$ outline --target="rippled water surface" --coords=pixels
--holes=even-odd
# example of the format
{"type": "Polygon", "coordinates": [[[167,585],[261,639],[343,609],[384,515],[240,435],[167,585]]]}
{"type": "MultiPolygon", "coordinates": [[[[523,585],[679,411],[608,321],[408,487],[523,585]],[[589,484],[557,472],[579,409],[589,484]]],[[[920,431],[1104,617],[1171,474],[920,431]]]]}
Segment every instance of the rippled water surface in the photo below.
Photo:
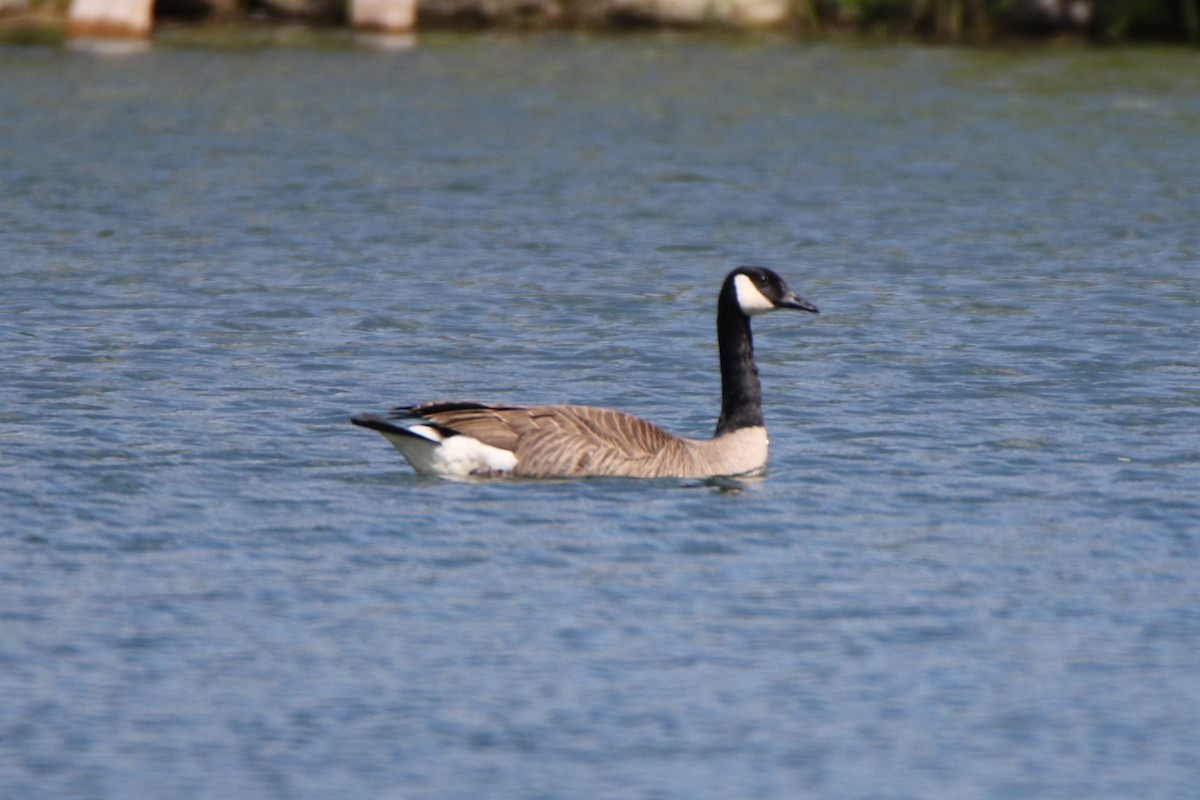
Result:
{"type": "Polygon", "coordinates": [[[974,51],[653,38],[599,39],[432,39],[407,52],[361,49],[160,49],[116,60],[43,49],[0,49],[0,797],[10,798],[1195,798],[1200,778],[1200,56],[1193,51],[974,51]],[[710,431],[718,406],[712,312],[720,277],[739,262],[771,265],[824,312],[755,321],[773,450],[767,477],[741,484],[615,480],[463,484],[417,479],[380,436],[347,425],[349,414],[422,399],[552,400],[620,406],[690,436],[710,431]]]}

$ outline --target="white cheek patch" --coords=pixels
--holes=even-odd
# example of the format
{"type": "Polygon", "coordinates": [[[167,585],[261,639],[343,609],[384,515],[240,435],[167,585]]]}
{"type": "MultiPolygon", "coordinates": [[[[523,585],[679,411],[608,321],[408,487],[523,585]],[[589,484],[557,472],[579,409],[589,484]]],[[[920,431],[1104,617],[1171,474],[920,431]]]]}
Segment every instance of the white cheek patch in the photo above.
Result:
{"type": "Polygon", "coordinates": [[[738,305],[745,314],[751,316],[775,310],[776,306],[766,297],[759,290],[748,276],[741,274],[735,276],[734,283],[738,305]]]}

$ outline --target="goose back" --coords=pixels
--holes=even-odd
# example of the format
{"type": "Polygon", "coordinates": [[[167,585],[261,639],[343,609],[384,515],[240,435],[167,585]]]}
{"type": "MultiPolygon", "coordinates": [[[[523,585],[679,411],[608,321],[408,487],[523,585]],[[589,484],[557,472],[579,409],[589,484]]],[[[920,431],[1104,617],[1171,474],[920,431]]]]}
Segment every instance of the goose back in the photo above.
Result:
{"type": "Polygon", "coordinates": [[[510,451],[516,456],[513,476],[535,478],[601,476],[628,477],[700,477],[745,474],[762,468],[766,464],[767,446],[765,428],[744,428],[712,439],[700,440],[678,437],[633,415],[611,409],[573,405],[518,406],[478,403],[427,403],[393,410],[392,418],[434,425],[444,434],[468,436],[488,446],[510,451]]]}

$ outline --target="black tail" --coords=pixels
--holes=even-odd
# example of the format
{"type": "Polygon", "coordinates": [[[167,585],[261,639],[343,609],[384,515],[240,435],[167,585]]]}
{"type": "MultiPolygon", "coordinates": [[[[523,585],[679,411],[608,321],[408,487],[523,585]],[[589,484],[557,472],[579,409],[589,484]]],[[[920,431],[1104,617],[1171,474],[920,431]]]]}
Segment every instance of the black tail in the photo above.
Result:
{"type": "Polygon", "coordinates": [[[411,436],[415,438],[425,438],[401,426],[397,425],[378,415],[369,413],[365,413],[350,418],[352,424],[382,433],[411,436]]]}
{"type": "MultiPolygon", "coordinates": [[[[407,436],[428,441],[439,441],[403,426],[398,425],[379,415],[370,413],[365,413],[350,418],[353,424],[382,433],[407,436]]],[[[421,419],[421,424],[438,432],[444,438],[459,435],[456,430],[425,419],[421,419]]],[[[402,416],[394,412],[390,415],[397,418],[411,419],[415,417],[420,418],[420,414],[408,414],[402,416]]]]}

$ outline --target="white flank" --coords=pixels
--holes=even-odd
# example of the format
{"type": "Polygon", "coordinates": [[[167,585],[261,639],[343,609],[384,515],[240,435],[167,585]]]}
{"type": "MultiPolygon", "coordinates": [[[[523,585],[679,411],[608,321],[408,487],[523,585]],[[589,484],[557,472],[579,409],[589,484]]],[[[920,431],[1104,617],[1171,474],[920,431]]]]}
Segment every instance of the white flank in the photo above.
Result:
{"type": "Polygon", "coordinates": [[[385,437],[404,457],[418,474],[448,478],[493,477],[510,474],[517,463],[515,453],[488,445],[472,437],[461,435],[444,437],[435,429],[425,425],[415,424],[408,429],[426,438],[384,433],[385,437]]]}
{"type": "Polygon", "coordinates": [[[775,310],[776,306],[758,290],[751,278],[743,274],[735,275],[734,283],[738,305],[746,315],[751,316],[775,310]]]}

